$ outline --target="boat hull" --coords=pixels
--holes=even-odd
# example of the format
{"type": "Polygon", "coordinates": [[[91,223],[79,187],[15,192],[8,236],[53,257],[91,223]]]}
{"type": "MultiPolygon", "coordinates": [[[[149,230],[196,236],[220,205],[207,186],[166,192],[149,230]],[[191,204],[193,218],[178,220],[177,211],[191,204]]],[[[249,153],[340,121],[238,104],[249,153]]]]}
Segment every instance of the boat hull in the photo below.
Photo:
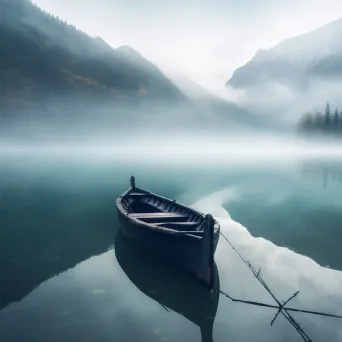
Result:
{"type": "MultiPolygon", "coordinates": [[[[157,255],[162,258],[166,259],[180,266],[191,273],[200,280],[202,280],[203,262],[202,256],[204,246],[202,238],[197,236],[184,234],[185,235],[174,235],[166,233],[157,229],[152,229],[144,224],[136,220],[132,220],[127,216],[122,214],[120,210],[118,210],[120,222],[120,229],[123,236],[140,249],[157,255]]],[[[213,243],[213,252],[215,253],[219,238],[219,229],[214,230],[213,243]]]]}

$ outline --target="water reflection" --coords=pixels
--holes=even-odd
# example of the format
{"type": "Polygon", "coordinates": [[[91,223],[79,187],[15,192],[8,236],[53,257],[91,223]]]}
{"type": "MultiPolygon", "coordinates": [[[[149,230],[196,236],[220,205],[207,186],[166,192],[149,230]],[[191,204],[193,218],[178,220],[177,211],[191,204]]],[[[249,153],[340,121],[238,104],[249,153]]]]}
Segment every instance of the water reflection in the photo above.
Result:
{"type": "Polygon", "coordinates": [[[342,177],[342,164],[337,161],[312,161],[300,162],[292,172],[276,175],[268,178],[250,175],[250,179],[236,184],[233,189],[237,195],[224,201],[224,208],[228,211],[232,218],[246,227],[254,237],[263,237],[279,246],[287,247],[311,258],[323,266],[342,271],[342,251],[340,247],[342,236],[341,224],[342,220],[342,202],[341,185],[338,180],[342,177]]]}
{"type": "MultiPolygon", "coordinates": [[[[311,259],[285,248],[279,247],[262,238],[254,238],[245,227],[231,219],[228,212],[221,206],[231,195],[229,191],[220,191],[200,200],[192,205],[198,210],[209,212],[220,222],[222,234],[226,235],[242,256],[251,263],[256,270],[261,269],[261,275],[280,302],[285,301],[298,291],[301,293],[291,301],[291,306],[297,309],[330,313],[341,316],[342,293],[341,289],[342,273],[320,266],[311,259]]],[[[216,320],[216,332],[231,329],[230,334],[235,337],[235,341],[300,341],[301,339],[297,332],[283,317],[274,324],[271,329],[267,329],[274,316],[271,309],[252,306],[241,303],[237,304],[226,299],[220,299],[221,312],[224,312],[224,318],[219,314],[216,320]],[[236,316],[241,321],[241,325],[248,325],[248,329],[241,329],[237,334],[231,322],[236,316]],[[218,325],[224,320],[222,328],[218,325]]],[[[272,298],[258,282],[250,271],[235,252],[224,240],[221,238],[215,257],[219,269],[221,289],[232,297],[244,300],[256,301],[272,305],[276,304],[272,298]]],[[[313,341],[342,341],[341,320],[302,313],[295,313],[292,315],[313,341]]],[[[278,313],[275,309],[274,314],[278,313]]]]}
{"type": "Polygon", "coordinates": [[[9,192],[2,192],[2,206],[0,212],[0,268],[1,272],[0,291],[0,310],[13,302],[18,302],[34,289],[50,278],[71,268],[94,255],[98,255],[108,250],[109,246],[113,244],[117,225],[115,212],[112,205],[113,201],[107,196],[101,199],[85,200],[90,195],[85,191],[78,194],[46,192],[41,189],[30,187],[30,193],[25,192],[25,197],[20,191],[19,187],[12,197],[9,192]],[[48,201],[43,200],[48,196],[48,201]]]}
{"type": "Polygon", "coordinates": [[[329,160],[321,161],[317,160],[315,161],[306,161],[301,164],[301,170],[304,176],[314,178],[314,179],[321,178],[322,180],[322,186],[326,189],[329,184],[338,185],[342,185],[342,165],[341,161],[337,160],[329,160]]]}
{"type": "MultiPolygon", "coordinates": [[[[120,242],[120,236],[115,240],[117,227],[114,206],[116,197],[127,187],[127,177],[131,172],[115,173],[114,168],[104,171],[84,167],[71,174],[70,169],[50,172],[45,178],[54,184],[54,189],[43,180],[43,173],[13,178],[0,184],[2,207],[0,211],[0,294],[2,298],[0,317],[0,340],[5,342],[34,341],[68,342],[81,341],[154,341],[158,342],[173,341],[255,341],[259,342],[302,341],[290,324],[280,316],[271,328],[269,324],[278,310],[233,302],[226,298],[211,297],[191,279],[152,257],[143,256],[120,242]],[[117,249],[106,252],[115,241],[117,249]]],[[[280,300],[285,300],[298,290],[300,294],[291,303],[292,307],[341,314],[342,300],[342,273],[318,265],[312,260],[341,270],[340,228],[341,212],[339,197],[332,198],[333,189],[323,190],[301,180],[297,183],[285,177],[253,174],[239,182],[225,170],[215,170],[211,177],[178,176],[152,170],[138,178],[140,183],[156,192],[192,205],[194,201],[200,199],[194,206],[200,211],[212,213],[220,222],[223,231],[243,255],[257,268],[262,268],[261,275],[280,300]],[[244,226],[233,221],[228,214],[236,215],[232,201],[235,195],[241,195],[239,222],[250,219],[244,226]],[[215,189],[225,189],[232,183],[236,192],[226,191],[204,197],[215,189]],[[292,246],[309,258],[278,246],[292,246]],[[259,196],[249,195],[261,187],[264,192],[259,196]],[[295,187],[301,196],[293,197],[295,187]]],[[[228,245],[221,239],[215,256],[220,276],[217,286],[234,298],[276,304],[228,245]]],[[[300,313],[293,313],[297,321],[314,341],[342,341],[341,320],[300,313]]]]}
{"type": "Polygon", "coordinates": [[[156,301],[168,311],[170,309],[182,315],[190,321],[199,326],[202,338],[202,342],[213,342],[213,326],[216,315],[219,299],[219,292],[220,286],[218,272],[215,264],[215,283],[213,292],[207,291],[201,284],[186,273],[174,266],[136,249],[118,232],[115,243],[115,254],[119,264],[128,277],[137,288],[146,295],[156,301]]]}

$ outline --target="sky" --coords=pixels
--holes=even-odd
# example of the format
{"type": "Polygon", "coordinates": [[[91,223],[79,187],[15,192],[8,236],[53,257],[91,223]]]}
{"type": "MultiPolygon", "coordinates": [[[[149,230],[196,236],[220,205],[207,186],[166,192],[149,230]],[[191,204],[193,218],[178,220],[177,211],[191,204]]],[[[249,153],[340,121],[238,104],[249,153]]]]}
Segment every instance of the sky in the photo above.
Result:
{"type": "Polygon", "coordinates": [[[284,39],[308,32],[342,17],[342,0],[336,0],[179,0],[168,1],[156,0],[36,0],[34,2],[44,9],[65,20],[91,35],[101,37],[114,48],[123,45],[129,45],[137,50],[146,58],[157,65],[161,70],[183,75],[193,80],[205,88],[217,93],[224,89],[224,85],[236,68],[243,65],[251,59],[258,49],[272,47],[284,39]]]}

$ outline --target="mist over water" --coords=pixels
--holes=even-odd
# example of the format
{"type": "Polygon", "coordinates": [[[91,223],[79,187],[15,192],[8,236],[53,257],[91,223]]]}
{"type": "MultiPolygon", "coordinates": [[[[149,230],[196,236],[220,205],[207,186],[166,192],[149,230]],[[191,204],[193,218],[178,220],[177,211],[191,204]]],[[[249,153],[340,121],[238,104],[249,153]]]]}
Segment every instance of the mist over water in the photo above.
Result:
{"type": "Polygon", "coordinates": [[[162,163],[171,167],[176,166],[193,164],[207,166],[212,163],[216,165],[228,165],[232,167],[239,164],[247,165],[252,164],[257,167],[265,163],[278,164],[293,162],[298,162],[302,160],[323,160],[340,158],[342,154],[342,141],[324,138],[307,139],[291,134],[262,134],[239,132],[223,134],[204,131],[202,133],[178,134],[157,131],[152,134],[148,133],[131,131],[122,131],[111,137],[90,137],[76,136],[65,139],[47,141],[41,140],[16,141],[3,139],[0,143],[0,157],[5,158],[18,157],[38,159],[42,162],[56,158],[61,161],[70,159],[91,161],[95,162],[102,161],[115,161],[125,163],[162,163]]]}

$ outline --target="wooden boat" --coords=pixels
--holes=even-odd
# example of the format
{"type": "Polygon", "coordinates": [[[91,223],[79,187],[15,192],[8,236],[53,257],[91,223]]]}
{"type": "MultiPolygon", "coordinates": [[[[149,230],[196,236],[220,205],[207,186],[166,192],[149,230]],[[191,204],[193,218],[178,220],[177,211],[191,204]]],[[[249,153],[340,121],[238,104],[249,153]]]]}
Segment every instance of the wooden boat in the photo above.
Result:
{"type": "Polygon", "coordinates": [[[209,214],[206,215],[186,206],[143,189],[136,187],[135,183],[135,179],[132,175],[130,187],[126,192],[117,199],[116,204],[121,224],[121,229],[123,236],[135,243],[138,247],[174,262],[190,272],[197,278],[205,284],[210,291],[213,287],[214,255],[220,235],[220,227],[218,222],[209,214]]]}
{"type": "Polygon", "coordinates": [[[156,258],[151,254],[144,253],[123,237],[119,230],[115,240],[115,253],[118,263],[127,276],[136,287],[144,294],[156,302],[155,305],[160,305],[167,311],[171,310],[179,314],[199,327],[201,332],[201,342],[213,342],[213,327],[217,312],[219,302],[220,290],[220,283],[218,271],[214,263],[214,280],[213,291],[209,291],[193,277],[187,272],[166,260],[160,258],[156,258]]]}

